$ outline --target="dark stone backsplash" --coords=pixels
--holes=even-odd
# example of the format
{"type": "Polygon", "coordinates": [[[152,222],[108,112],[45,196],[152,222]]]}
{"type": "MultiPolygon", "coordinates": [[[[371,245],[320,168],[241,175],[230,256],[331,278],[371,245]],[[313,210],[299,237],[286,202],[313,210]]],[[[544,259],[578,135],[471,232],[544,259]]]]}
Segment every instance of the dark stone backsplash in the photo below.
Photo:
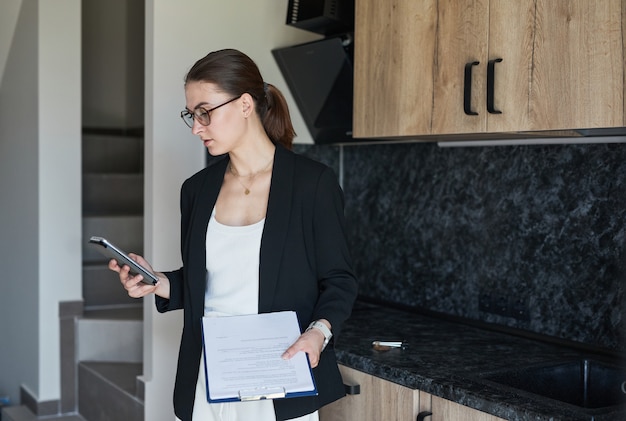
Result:
{"type": "Polygon", "coordinates": [[[508,326],[612,350],[626,350],[624,329],[626,316],[625,284],[626,206],[626,144],[609,144],[441,148],[431,143],[390,143],[339,147],[296,145],[295,150],[330,164],[338,173],[342,171],[349,236],[362,296],[479,321],[508,326]],[[337,156],[343,151],[343,169],[337,156]]]}

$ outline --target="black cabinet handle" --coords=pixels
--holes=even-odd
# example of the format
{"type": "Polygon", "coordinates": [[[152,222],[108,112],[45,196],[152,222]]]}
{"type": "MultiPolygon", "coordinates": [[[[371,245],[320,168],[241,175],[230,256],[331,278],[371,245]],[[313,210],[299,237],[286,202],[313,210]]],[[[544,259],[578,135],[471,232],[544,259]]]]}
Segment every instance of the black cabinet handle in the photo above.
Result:
{"type": "Polygon", "coordinates": [[[487,111],[492,114],[501,114],[502,112],[495,109],[494,101],[495,79],[495,63],[504,61],[500,58],[488,61],[487,78],[487,111]]]}
{"type": "Polygon", "coordinates": [[[426,418],[431,416],[432,414],[432,412],[427,411],[423,411],[423,412],[418,413],[416,421],[424,421],[425,419],[426,418]]]}
{"type": "Polygon", "coordinates": [[[360,393],[360,385],[358,384],[345,384],[344,382],[344,386],[345,392],[347,395],[359,395],[360,393]]]}
{"type": "Polygon", "coordinates": [[[472,70],[473,66],[479,65],[479,61],[474,61],[466,64],[464,74],[464,111],[466,115],[478,115],[478,113],[471,110],[471,96],[472,74],[472,70]]]}

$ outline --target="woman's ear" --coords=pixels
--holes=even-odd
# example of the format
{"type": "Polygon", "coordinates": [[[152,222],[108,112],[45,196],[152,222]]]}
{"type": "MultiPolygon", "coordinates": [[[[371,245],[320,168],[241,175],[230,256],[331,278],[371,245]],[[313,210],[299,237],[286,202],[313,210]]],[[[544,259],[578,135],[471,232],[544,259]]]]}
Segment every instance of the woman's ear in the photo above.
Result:
{"type": "Polygon", "coordinates": [[[251,115],[254,110],[255,106],[254,101],[252,97],[249,93],[244,93],[241,97],[242,110],[245,118],[247,118],[251,115]]]}

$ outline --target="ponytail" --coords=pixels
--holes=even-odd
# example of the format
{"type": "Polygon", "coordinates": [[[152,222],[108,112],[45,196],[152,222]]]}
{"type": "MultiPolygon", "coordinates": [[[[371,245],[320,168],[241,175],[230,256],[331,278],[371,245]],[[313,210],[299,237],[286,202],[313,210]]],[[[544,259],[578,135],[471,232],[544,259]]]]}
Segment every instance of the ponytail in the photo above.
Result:
{"type": "Polygon", "coordinates": [[[281,145],[288,149],[292,148],[293,139],[296,135],[291,120],[287,103],[282,93],[273,84],[265,84],[265,97],[267,101],[267,107],[264,114],[261,114],[261,120],[267,134],[273,142],[281,145]]]}

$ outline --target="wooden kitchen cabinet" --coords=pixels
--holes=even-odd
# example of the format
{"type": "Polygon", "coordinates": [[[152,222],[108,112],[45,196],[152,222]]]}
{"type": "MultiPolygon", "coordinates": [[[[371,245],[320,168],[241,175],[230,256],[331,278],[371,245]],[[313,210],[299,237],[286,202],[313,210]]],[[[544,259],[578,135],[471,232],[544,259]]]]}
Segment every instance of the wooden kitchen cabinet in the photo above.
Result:
{"type": "Polygon", "coordinates": [[[353,133],[356,138],[380,138],[431,135],[527,132],[622,127],[626,126],[624,102],[624,47],[621,39],[626,31],[626,0],[484,0],[357,0],[355,12],[354,107],[353,133]]]}
{"type": "Polygon", "coordinates": [[[340,365],[339,367],[345,384],[352,385],[359,385],[360,394],[349,395],[320,409],[319,413],[320,421],[379,421],[384,420],[405,421],[416,421],[418,414],[428,412],[432,414],[424,418],[425,421],[505,421],[505,420],[445,399],[440,398],[418,390],[408,388],[380,378],[340,365]]]}
{"type": "Polygon", "coordinates": [[[360,394],[349,395],[320,409],[320,421],[351,421],[410,420],[415,421],[420,408],[420,392],[368,374],[340,365],[340,370],[345,384],[352,385],[359,385],[360,394]]]}
{"type": "Polygon", "coordinates": [[[467,407],[451,401],[441,398],[435,396],[431,396],[432,400],[431,405],[431,409],[432,415],[425,421],[506,421],[506,420],[472,408],[467,407]]]}

